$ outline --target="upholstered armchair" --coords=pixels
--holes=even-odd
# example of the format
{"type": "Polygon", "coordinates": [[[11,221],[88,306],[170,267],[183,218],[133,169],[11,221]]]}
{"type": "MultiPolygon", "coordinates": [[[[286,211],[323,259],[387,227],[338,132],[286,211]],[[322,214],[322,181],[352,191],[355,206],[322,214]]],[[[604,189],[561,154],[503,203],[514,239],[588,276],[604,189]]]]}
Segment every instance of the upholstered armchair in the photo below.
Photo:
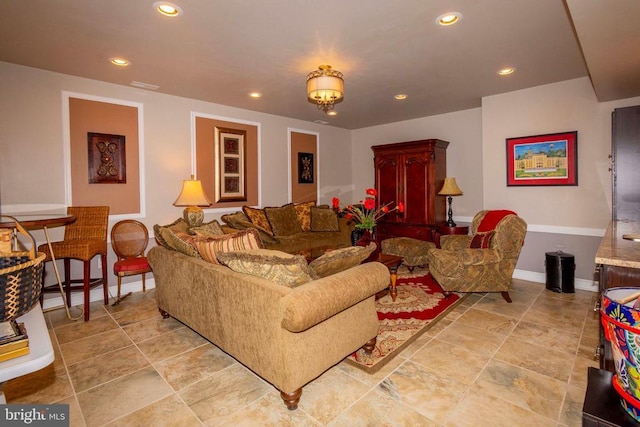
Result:
{"type": "Polygon", "coordinates": [[[513,212],[504,210],[485,211],[477,212],[472,222],[472,235],[449,235],[441,237],[441,248],[429,249],[427,256],[431,275],[439,284],[445,292],[500,292],[507,302],[512,302],[508,292],[517,260],[525,238],[527,223],[513,212]]]}

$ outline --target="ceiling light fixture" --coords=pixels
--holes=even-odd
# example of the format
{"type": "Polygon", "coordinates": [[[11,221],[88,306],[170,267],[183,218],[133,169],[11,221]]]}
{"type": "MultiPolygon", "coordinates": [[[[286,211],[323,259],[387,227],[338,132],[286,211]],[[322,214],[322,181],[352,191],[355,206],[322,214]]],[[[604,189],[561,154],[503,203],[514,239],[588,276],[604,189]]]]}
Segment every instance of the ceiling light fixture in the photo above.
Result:
{"type": "Polygon", "coordinates": [[[452,25],[458,22],[462,19],[462,14],[458,12],[449,12],[439,16],[436,20],[437,23],[442,26],[447,26],[452,25]]]}
{"type": "Polygon", "coordinates": [[[331,65],[320,65],[318,70],[313,71],[307,75],[307,92],[309,101],[316,104],[318,108],[326,112],[333,109],[335,103],[339,102],[343,99],[344,91],[344,82],[342,73],[332,69],[331,65]]]}
{"type": "Polygon", "coordinates": [[[508,67],[499,70],[498,73],[501,76],[506,76],[514,73],[516,69],[513,67],[508,67]]]}
{"type": "Polygon", "coordinates": [[[184,14],[181,8],[175,4],[163,1],[159,1],[152,4],[155,10],[164,15],[170,17],[174,17],[184,14]]]}
{"type": "Polygon", "coordinates": [[[130,63],[127,59],[120,57],[111,57],[113,58],[109,58],[109,60],[112,64],[123,67],[130,65],[130,63]]]}
{"type": "Polygon", "coordinates": [[[397,100],[403,100],[407,98],[409,96],[406,94],[398,94],[393,97],[397,100]]]}
{"type": "Polygon", "coordinates": [[[258,92],[250,92],[249,95],[251,98],[260,98],[262,97],[262,93],[258,92]]]}

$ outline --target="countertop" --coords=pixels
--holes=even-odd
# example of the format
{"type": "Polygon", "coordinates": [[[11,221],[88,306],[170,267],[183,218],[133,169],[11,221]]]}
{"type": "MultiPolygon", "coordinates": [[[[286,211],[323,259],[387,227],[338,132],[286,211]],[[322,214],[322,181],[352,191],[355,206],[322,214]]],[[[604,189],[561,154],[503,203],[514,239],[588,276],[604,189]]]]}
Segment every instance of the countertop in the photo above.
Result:
{"type": "Polygon", "coordinates": [[[640,268],[640,242],[623,239],[622,236],[628,234],[640,234],[640,222],[623,220],[625,221],[611,221],[597,251],[594,263],[616,266],[634,268],[640,268]]]}

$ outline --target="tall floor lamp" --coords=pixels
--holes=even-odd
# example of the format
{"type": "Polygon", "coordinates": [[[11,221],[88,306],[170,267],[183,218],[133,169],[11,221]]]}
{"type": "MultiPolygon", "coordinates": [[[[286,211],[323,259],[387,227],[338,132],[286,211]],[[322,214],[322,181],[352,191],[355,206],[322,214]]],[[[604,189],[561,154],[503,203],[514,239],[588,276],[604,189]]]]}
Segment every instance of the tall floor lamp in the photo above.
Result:
{"type": "Polygon", "coordinates": [[[448,219],[446,223],[447,227],[455,227],[456,223],[453,221],[452,200],[453,196],[459,196],[463,194],[462,190],[457,186],[456,179],[452,177],[446,177],[442,188],[438,194],[441,195],[447,196],[448,204],[448,219]]]}

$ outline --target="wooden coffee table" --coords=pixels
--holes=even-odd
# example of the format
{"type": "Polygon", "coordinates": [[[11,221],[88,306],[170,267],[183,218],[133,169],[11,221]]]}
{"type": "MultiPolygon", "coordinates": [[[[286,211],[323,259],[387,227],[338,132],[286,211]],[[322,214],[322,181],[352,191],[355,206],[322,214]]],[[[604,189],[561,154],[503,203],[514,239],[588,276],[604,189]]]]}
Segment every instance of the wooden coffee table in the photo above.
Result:
{"type": "Polygon", "coordinates": [[[404,259],[400,256],[380,253],[378,257],[375,261],[379,262],[386,266],[389,270],[390,274],[390,283],[389,292],[393,302],[395,302],[397,295],[396,283],[397,277],[397,270],[404,259]]]}

